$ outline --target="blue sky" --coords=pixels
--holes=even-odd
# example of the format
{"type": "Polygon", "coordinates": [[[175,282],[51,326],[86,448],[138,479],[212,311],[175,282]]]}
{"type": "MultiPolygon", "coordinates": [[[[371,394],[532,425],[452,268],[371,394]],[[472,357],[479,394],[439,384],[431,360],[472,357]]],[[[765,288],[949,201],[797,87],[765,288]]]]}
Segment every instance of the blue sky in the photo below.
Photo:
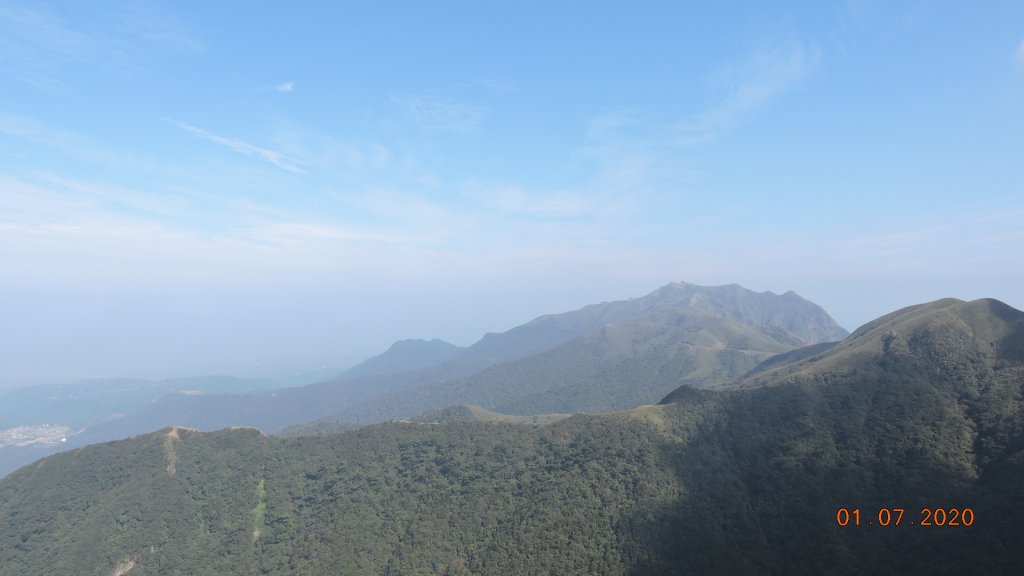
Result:
{"type": "Polygon", "coordinates": [[[963,2],[639,2],[635,3],[307,2],[0,2],[0,387],[116,374],[155,377],[214,372],[254,374],[349,364],[406,337],[440,337],[462,345],[546,313],[643,294],[671,281],[743,285],[754,290],[794,291],[822,305],[847,329],[903,306],[943,297],[996,297],[1020,309],[1024,297],[1024,3],[991,2],[982,10],[963,2]]]}

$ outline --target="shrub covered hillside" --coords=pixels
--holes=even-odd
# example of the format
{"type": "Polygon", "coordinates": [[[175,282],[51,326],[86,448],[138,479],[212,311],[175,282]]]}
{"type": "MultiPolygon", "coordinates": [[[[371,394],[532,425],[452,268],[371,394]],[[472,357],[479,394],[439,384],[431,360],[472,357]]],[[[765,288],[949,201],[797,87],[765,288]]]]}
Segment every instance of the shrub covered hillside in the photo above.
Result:
{"type": "Polygon", "coordinates": [[[1019,574],[1024,566],[1024,408],[1024,314],[994,301],[961,302],[949,300],[904,310],[865,326],[841,344],[761,369],[731,390],[678,389],[662,404],[614,414],[570,417],[541,426],[500,422],[388,423],[317,438],[271,438],[247,428],[205,434],[177,428],[50,457],[0,480],[0,574],[152,575],[505,574],[1019,574]],[[845,527],[836,522],[840,507],[851,511],[845,527]],[[948,525],[955,508],[959,526],[948,525]]]}

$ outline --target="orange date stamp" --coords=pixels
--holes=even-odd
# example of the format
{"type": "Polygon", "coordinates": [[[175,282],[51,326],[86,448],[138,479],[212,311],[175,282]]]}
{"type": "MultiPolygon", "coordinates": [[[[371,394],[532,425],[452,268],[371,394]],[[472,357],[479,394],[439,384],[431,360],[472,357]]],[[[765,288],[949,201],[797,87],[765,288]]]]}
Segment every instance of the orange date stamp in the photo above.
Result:
{"type": "Polygon", "coordinates": [[[919,515],[907,514],[905,508],[878,508],[877,510],[863,511],[859,508],[844,508],[838,508],[835,518],[837,525],[841,527],[860,526],[880,526],[885,527],[906,525],[928,527],[939,527],[970,526],[974,524],[975,516],[973,508],[921,508],[919,515]]]}

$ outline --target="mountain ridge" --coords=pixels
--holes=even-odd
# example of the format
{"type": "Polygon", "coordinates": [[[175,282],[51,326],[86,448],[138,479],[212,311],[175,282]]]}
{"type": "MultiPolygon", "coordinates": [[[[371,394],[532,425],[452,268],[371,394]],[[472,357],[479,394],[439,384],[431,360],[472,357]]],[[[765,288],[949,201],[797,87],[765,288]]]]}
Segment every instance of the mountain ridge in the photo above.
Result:
{"type": "MultiPolygon", "coordinates": [[[[770,292],[755,293],[736,284],[711,287],[680,282],[667,284],[641,297],[590,305],[565,313],[544,315],[499,334],[488,334],[447,363],[429,369],[434,373],[408,373],[390,382],[376,380],[377,398],[348,398],[349,405],[326,417],[350,423],[411,417],[452,404],[468,403],[509,414],[616,410],[656,402],[675,387],[671,377],[684,381],[694,377],[688,370],[708,372],[690,383],[710,385],[737,377],[770,354],[827,338],[842,338],[846,333],[822,308],[791,291],[781,296],[770,292]],[[635,353],[623,355],[618,364],[608,362],[583,341],[599,334],[617,333],[653,319],[657,325],[646,329],[678,336],[692,332],[664,317],[673,313],[691,322],[708,322],[715,318],[722,327],[731,322],[735,333],[756,331],[736,339],[752,342],[766,337],[778,344],[758,344],[745,359],[746,350],[737,347],[738,357],[723,353],[668,353],[655,357],[635,353]],[[650,373],[634,384],[629,374],[638,374],[644,364],[667,367],[670,373],[650,373]],[[676,366],[695,362],[689,369],[676,366]],[[713,366],[723,360],[723,367],[713,366]]],[[[659,334],[640,336],[631,345],[643,348],[659,334]]],[[[721,341],[714,347],[735,348],[721,341]]],[[[316,386],[331,390],[331,382],[316,386]]],[[[609,351],[623,349],[609,343],[609,351]]]]}
{"type": "MultiPolygon", "coordinates": [[[[272,433],[311,421],[344,420],[338,424],[324,423],[322,430],[341,429],[383,420],[409,418],[453,404],[477,404],[489,410],[517,415],[609,411],[657,402],[682,382],[706,387],[734,379],[769,356],[821,338],[842,336],[846,333],[818,306],[789,291],[782,295],[746,290],[740,286],[708,287],[681,282],[668,284],[638,298],[590,305],[560,314],[547,314],[498,334],[488,334],[469,347],[460,348],[442,341],[400,341],[337,378],[304,386],[240,395],[210,394],[195,396],[171,394],[67,437],[66,448],[127,437],[168,425],[181,425],[207,430],[239,425],[254,426],[272,433]]],[[[20,462],[0,460],[0,464],[9,468],[20,462]]]]}
{"type": "MultiPolygon", "coordinates": [[[[504,412],[508,406],[490,403],[479,397],[445,397],[445,401],[412,406],[403,411],[388,410],[389,402],[404,403],[408,397],[432,393],[432,387],[472,386],[474,375],[508,362],[522,361],[528,366],[530,356],[548,352],[607,324],[637,320],[660,311],[685,309],[770,330],[775,341],[788,341],[791,347],[803,342],[791,329],[808,338],[818,338],[822,335],[839,336],[846,334],[820,307],[792,293],[784,297],[769,292],[755,293],[736,285],[709,287],[680,282],[666,285],[639,298],[591,305],[565,313],[544,315],[499,334],[487,334],[476,343],[463,349],[448,361],[419,370],[351,379],[338,379],[281,391],[275,397],[251,396],[236,408],[223,404],[231,399],[215,397],[174,400],[182,406],[169,410],[189,419],[189,407],[205,403],[208,407],[197,411],[211,416],[199,428],[212,429],[217,414],[241,414],[249,421],[222,421],[222,426],[237,424],[252,425],[273,431],[306,421],[335,417],[347,410],[349,422],[363,424],[374,421],[411,417],[428,410],[442,408],[444,404],[473,403],[504,412]],[[814,327],[800,331],[793,326],[809,322],[814,327]]],[[[537,413],[577,411],[573,406],[537,405],[537,413]]],[[[629,401],[624,399],[616,404],[594,404],[590,409],[624,408],[629,401]]],[[[633,405],[656,402],[663,394],[655,394],[633,401],[633,405]]]]}

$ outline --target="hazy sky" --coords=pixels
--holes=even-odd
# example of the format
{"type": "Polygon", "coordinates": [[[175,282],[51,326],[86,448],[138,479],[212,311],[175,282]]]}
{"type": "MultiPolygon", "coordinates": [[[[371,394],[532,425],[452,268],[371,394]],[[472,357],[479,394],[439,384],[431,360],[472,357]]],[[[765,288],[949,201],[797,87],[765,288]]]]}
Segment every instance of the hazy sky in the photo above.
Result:
{"type": "Polygon", "coordinates": [[[409,337],[439,337],[462,345],[543,314],[638,295],[677,280],[797,293],[822,305],[847,329],[900,307],[946,296],[998,298],[1024,308],[1024,2],[737,2],[363,2],[0,2],[0,386],[112,375],[155,376],[343,365],[409,337]]]}

